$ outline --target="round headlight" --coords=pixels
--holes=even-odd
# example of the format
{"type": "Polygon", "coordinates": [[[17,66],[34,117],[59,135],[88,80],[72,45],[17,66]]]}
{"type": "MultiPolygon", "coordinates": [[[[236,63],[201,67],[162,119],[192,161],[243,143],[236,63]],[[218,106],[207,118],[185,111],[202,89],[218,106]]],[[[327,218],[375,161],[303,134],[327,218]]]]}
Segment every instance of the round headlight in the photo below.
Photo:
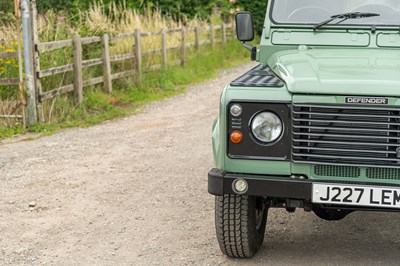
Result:
{"type": "Polygon", "coordinates": [[[265,143],[269,143],[277,140],[281,135],[283,131],[283,126],[282,122],[278,116],[273,113],[269,112],[263,112],[256,115],[253,120],[251,125],[251,129],[253,134],[256,139],[260,141],[265,143]]]}

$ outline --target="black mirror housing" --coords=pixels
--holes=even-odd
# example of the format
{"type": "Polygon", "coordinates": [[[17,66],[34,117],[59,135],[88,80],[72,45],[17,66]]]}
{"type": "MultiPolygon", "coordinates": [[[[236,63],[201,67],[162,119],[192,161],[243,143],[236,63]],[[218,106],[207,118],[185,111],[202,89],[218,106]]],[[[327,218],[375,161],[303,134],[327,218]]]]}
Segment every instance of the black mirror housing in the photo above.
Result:
{"type": "Polygon", "coordinates": [[[239,12],[235,15],[236,25],[237,37],[239,41],[246,42],[253,41],[254,39],[254,22],[252,13],[248,12],[239,12]]]}

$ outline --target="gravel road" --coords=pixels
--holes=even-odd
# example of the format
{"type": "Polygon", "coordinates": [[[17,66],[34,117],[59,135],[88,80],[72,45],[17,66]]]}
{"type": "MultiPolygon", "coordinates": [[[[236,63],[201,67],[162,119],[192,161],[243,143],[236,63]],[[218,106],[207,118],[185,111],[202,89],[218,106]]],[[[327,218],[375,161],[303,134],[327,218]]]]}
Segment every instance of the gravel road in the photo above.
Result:
{"type": "Polygon", "coordinates": [[[221,255],[216,240],[214,226],[214,198],[207,193],[207,172],[212,166],[212,159],[210,135],[212,122],[218,111],[219,95],[224,85],[254,65],[250,64],[221,72],[218,79],[192,86],[188,92],[177,97],[148,105],[137,115],[84,129],[70,129],[42,139],[0,145],[0,265],[399,265],[400,255],[400,214],[354,213],[344,220],[337,222],[320,221],[314,214],[299,210],[293,215],[280,210],[270,211],[265,243],[256,257],[250,260],[233,260],[221,255]]]}

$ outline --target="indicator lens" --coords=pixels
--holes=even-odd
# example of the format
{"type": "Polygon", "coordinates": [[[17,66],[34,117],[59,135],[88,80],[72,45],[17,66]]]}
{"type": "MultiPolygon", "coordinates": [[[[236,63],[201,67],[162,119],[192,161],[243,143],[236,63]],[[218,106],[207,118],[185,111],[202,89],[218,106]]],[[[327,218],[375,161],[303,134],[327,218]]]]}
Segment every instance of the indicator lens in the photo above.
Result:
{"type": "Polygon", "coordinates": [[[235,131],[231,134],[230,139],[232,143],[237,144],[241,143],[241,142],[243,138],[243,134],[239,131],[235,131]]]}

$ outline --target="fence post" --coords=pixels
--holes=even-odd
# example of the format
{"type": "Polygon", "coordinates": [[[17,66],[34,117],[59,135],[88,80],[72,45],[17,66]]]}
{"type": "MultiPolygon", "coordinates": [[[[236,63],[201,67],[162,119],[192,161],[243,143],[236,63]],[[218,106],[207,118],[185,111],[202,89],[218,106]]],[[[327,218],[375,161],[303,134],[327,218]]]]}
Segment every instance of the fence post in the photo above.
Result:
{"type": "Polygon", "coordinates": [[[200,32],[198,27],[195,27],[195,47],[197,52],[199,51],[200,47],[200,32]]]}
{"type": "Polygon", "coordinates": [[[31,0],[30,6],[31,12],[31,22],[32,42],[33,64],[33,68],[35,87],[36,94],[37,100],[37,113],[39,121],[39,122],[44,123],[44,115],[43,108],[42,104],[40,100],[40,96],[42,93],[42,85],[41,80],[38,76],[38,72],[39,73],[41,68],[40,65],[40,55],[37,49],[37,44],[39,43],[37,23],[37,15],[36,0],[31,0]]]}
{"type": "Polygon", "coordinates": [[[73,59],[74,81],[74,92],[75,102],[78,106],[79,105],[83,103],[83,84],[82,63],[82,50],[81,37],[77,34],[75,34],[73,38],[73,59]]]}
{"type": "Polygon", "coordinates": [[[163,29],[162,32],[162,50],[162,63],[163,69],[167,69],[167,63],[168,65],[167,58],[167,33],[166,29],[163,29]]]}
{"type": "Polygon", "coordinates": [[[15,19],[16,17],[17,23],[17,27],[18,49],[18,59],[19,81],[19,94],[20,104],[22,104],[22,116],[23,126],[25,129],[27,125],[26,120],[26,104],[23,75],[23,62],[22,47],[21,26],[20,1],[14,1],[15,19]]]}
{"type": "Polygon", "coordinates": [[[210,27],[210,42],[213,49],[215,45],[215,29],[213,24],[211,24],[210,27]]]}
{"type": "Polygon", "coordinates": [[[141,33],[139,29],[136,29],[135,32],[135,48],[136,64],[138,76],[139,81],[141,80],[142,76],[142,60],[141,41],[141,33]]]}
{"type": "Polygon", "coordinates": [[[224,22],[222,25],[222,40],[225,45],[227,41],[226,29],[226,25],[224,22]]]}
{"type": "Polygon", "coordinates": [[[182,41],[181,58],[181,65],[184,66],[186,65],[186,29],[183,25],[182,30],[182,41]]]}
{"type": "Polygon", "coordinates": [[[28,126],[36,125],[37,121],[36,98],[36,94],[34,84],[32,58],[33,58],[32,53],[32,49],[30,23],[31,23],[30,19],[29,0],[24,0],[21,2],[22,24],[23,35],[24,45],[24,61],[26,80],[26,88],[27,104],[28,126]]]}
{"type": "Polygon", "coordinates": [[[232,36],[231,34],[232,39],[231,37],[232,40],[235,39],[236,32],[235,29],[236,28],[235,25],[235,20],[232,20],[231,27],[232,36]]]}
{"type": "Polygon", "coordinates": [[[104,87],[107,93],[112,93],[113,87],[112,81],[112,77],[110,57],[109,42],[109,38],[108,34],[106,34],[101,37],[101,42],[103,46],[102,54],[103,66],[103,67],[104,87]]]}

